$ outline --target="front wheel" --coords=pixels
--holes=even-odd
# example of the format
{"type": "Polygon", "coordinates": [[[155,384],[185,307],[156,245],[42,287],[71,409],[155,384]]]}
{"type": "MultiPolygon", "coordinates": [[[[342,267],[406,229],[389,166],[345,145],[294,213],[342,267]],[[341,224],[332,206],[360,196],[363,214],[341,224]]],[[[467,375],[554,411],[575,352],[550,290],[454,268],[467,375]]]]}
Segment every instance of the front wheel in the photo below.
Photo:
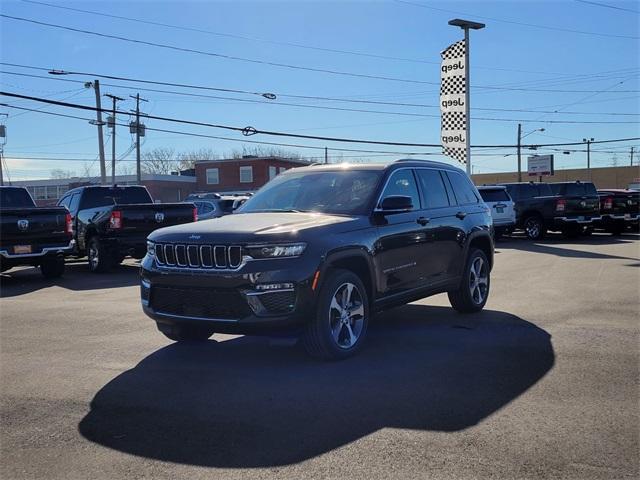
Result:
{"type": "Polygon", "coordinates": [[[65,261],[63,256],[59,255],[59,256],[48,257],[44,259],[40,265],[40,269],[43,276],[48,279],[58,278],[62,276],[64,272],[65,268],[65,261]]]}
{"type": "Polygon", "coordinates": [[[111,268],[113,261],[108,250],[96,235],[90,238],[87,250],[88,263],[90,271],[94,273],[102,273],[106,272],[111,268]]]}
{"type": "Polygon", "coordinates": [[[357,352],[362,346],[367,330],[369,318],[369,302],[366,289],[360,278],[352,272],[347,270],[337,269],[328,272],[318,297],[317,313],[308,326],[304,336],[304,344],[307,351],[312,356],[327,360],[336,360],[346,358],[357,352]]]}
{"type": "Polygon", "coordinates": [[[478,249],[475,249],[471,251],[467,261],[460,286],[457,290],[448,292],[448,297],[453,308],[460,313],[470,313],[477,312],[483,309],[487,301],[490,288],[490,270],[487,258],[483,251],[478,249]]]}

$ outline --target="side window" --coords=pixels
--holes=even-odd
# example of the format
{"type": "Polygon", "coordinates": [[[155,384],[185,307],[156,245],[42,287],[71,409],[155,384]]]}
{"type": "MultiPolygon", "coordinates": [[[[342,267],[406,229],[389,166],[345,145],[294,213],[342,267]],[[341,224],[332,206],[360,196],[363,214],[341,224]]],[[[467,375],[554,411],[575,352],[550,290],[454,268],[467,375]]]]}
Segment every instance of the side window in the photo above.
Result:
{"type": "Polygon", "coordinates": [[[58,202],[58,206],[63,206],[69,208],[69,205],[71,197],[69,196],[65,196],[58,202]]]}
{"type": "Polygon", "coordinates": [[[413,209],[420,209],[420,200],[412,169],[403,169],[392,173],[382,194],[381,199],[390,196],[407,196],[412,197],[413,209]]]}
{"type": "Polygon", "coordinates": [[[69,201],[69,205],[68,208],[72,213],[77,211],[80,198],[80,195],[81,194],[77,193],[72,195],[69,201]]]}
{"type": "Polygon", "coordinates": [[[438,208],[450,206],[450,203],[444,183],[441,174],[438,170],[428,169],[417,169],[416,172],[417,177],[420,183],[424,208],[438,208]]]}
{"type": "Polygon", "coordinates": [[[520,186],[519,197],[521,199],[525,199],[532,198],[538,195],[538,191],[537,190],[533,185],[528,184],[524,184],[520,186]]]}
{"type": "Polygon", "coordinates": [[[462,175],[456,172],[446,172],[450,180],[459,205],[473,204],[478,203],[479,200],[476,195],[469,180],[462,175]]]}

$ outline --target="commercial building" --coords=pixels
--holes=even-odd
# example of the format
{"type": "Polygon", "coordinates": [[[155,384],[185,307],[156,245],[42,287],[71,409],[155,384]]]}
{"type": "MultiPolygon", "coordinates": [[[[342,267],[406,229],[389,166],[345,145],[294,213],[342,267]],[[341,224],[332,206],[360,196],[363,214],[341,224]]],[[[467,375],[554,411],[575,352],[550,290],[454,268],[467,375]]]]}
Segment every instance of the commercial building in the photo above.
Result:
{"type": "Polygon", "coordinates": [[[194,165],[198,191],[206,191],[232,193],[255,191],[284,170],[309,165],[308,161],[300,159],[293,159],[271,156],[267,157],[245,156],[241,158],[199,161],[194,165]]]}
{"type": "MultiPolygon", "coordinates": [[[[90,178],[73,177],[62,179],[30,180],[12,181],[10,185],[26,187],[39,206],[54,205],[65,192],[75,187],[93,184],[99,184],[99,180],[94,177],[90,178]]],[[[141,183],[146,186],[155,201],[164,202],[174,202],[183,200],[189,194],[196,190],[196,178],[192,176],[143,174],[141,183]]],[[[137,185],[136,175],[124,175],[116,177],[116,185],[137,185]]]]}

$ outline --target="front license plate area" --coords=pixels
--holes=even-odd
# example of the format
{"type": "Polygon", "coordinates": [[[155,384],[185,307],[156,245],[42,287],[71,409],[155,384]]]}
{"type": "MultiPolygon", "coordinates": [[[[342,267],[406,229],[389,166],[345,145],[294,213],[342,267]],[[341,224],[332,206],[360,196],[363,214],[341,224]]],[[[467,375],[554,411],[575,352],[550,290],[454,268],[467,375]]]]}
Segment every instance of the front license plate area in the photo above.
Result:
{"type": "Polygon", "coordinates": [[[32,246],[30,245],[15,245],[13,249],[15,254],[27,254],[32,253],[32,246]]]}

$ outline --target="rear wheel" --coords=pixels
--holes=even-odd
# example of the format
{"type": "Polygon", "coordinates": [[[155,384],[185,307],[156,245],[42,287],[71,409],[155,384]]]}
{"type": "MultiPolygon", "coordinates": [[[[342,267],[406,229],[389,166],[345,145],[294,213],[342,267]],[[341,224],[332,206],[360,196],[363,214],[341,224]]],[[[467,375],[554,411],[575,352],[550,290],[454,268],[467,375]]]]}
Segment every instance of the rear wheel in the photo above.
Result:
{"type": "Polygon", "coordinates": [[[357,275],[347,270],[337,269],[328,272],[318,297],[317,314],[309,324],[304,337],[304,344],[308,353],[315,357],[330,360],[342,359],[352,355],[360,349],[366,334],[369,318],[369,306],[367,293],[363,283],[357,275]]]}
{"type": "Polygon", "coordinates": [[[40,265],[40,269],[43,276],[49,279],[62,277],[65,269],[65,262],[64,257],[60,255],[61,256],[53,256],[45,258],[40,265]]]}
{"type": "Polygon", "coordinates": [[[190,325],[173,325],[157,324],[159,330],[169,339],[178,342],[188,342],[205,341],[213,335],[214,331],[209,328],[205,327],[190,325]]]}
{"type": "Polygon", "coordinates": [[[483,309],[487,301],[490,289],[490,272],[489,263],[486,256],[482,250],[475,249],[471,251],[466,264],[461,283],[458,290],[448,292],[448,297],[453,308],[460,313],[470,313],[477,312],[483,309]]]}
{"type": "Polygon", "coordinates": [[[526,236],[531,240],[538,240],[542,239],[545,233],[544,225],[541,217],[537,215],[533,215],[526,218],[523,225],[526,236]]]}
{"type": "Polygon", "coordinates": [[[94,273],[103,273],[108,271],[111,267],[113,263],[113,260],[107,248],[100,240],[98,236],[92,236],[89,241],[87,251],[88,263],[90,271],[94,273]]]}

